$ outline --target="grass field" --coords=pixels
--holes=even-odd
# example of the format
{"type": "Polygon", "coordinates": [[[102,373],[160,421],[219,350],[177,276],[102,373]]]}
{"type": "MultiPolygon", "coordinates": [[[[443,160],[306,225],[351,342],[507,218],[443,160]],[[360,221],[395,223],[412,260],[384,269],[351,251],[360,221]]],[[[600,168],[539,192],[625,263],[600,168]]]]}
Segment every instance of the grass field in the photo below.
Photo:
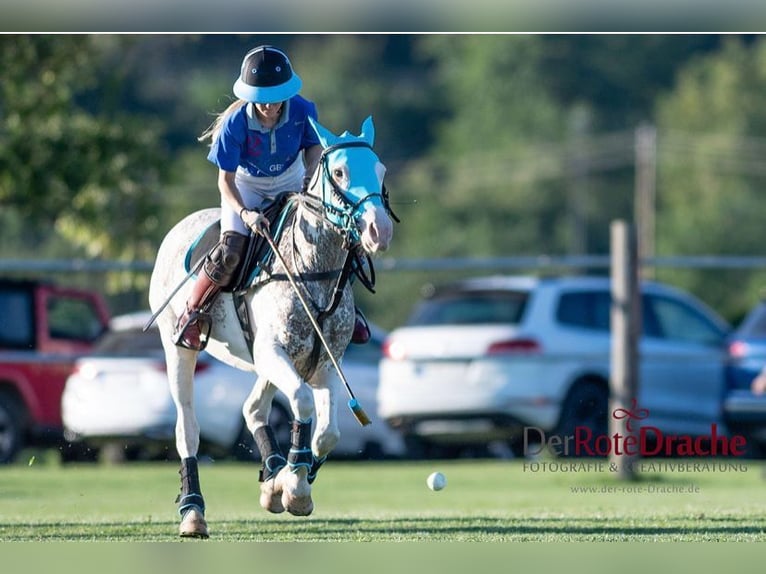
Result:
{"type": "MultiPolygon", "coordinates": [[[[328,461],[314,486],[315,513],[307,518],[270,514],[259,507],[256,465],[217,462],[202,465],[200,471],[212,541],[509,541],[570,542],[579,541],[766,541],[766,466],[759,462],[706,461],[705,468],[678,461],[646,461],[639,482],[623,483],[595,463],[547,462],[548,468],[519,461],[484,461],[388,462],[381,463],[328,461]],[[448,477],[448,487],[440,492],[429,491],[424,483],[427,475],[438,468],[448,477]]],[[[176,463],[132,464],[122,466],[72,465],[31,461],[0,469],[0,541],[177,541],[177,518],[174,501],[179,485],[176,463]]]]}

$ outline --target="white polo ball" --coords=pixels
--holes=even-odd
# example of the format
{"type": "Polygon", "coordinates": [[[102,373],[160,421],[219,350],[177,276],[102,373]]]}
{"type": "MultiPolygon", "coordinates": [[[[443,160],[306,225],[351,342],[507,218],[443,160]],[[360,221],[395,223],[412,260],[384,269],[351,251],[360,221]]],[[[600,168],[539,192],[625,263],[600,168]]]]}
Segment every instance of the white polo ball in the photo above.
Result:
{"type": "Polygon", "coordinates": [[[426,483],[429,489],[433,491],[439,491],[446,487],[447,480],[444,474],[440,472],[432,472],[427,478],[426,483]]]}

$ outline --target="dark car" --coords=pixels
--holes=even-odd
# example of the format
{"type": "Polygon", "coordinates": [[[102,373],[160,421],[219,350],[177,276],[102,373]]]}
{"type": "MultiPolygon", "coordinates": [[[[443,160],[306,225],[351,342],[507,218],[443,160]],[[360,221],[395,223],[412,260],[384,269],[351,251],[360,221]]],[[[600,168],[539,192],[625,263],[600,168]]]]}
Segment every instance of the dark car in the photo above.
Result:
{"type": "Polygon", "coordinates": [[[766,394],[756,394],[751,389],[752,382],[766,365],[766,300],[755,306],[731,335],[728,344],[729,360],[726,371],[727,390],[724,401],[724,418],[731,431],[740,433],[748,437],[748,442],[760,456],[766,453],[766,394]]]}

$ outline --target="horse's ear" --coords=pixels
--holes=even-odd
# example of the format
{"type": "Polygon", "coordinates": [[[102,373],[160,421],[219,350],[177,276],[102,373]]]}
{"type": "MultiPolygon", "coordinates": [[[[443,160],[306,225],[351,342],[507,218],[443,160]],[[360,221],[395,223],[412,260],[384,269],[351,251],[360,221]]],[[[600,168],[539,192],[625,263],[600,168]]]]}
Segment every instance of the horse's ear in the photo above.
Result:
{"type": "Polygon", "coordinates": [[[362,125],[362,131],[360,137],[362,139],[368,144],[372,147],[374,142],[375,132],[372,116],[368,116],[364,121],[362,125]]]}
{"type": "Polygon", "coordinates": [[[308,120],[318,137],[323,148],[326,148],[334,144],[337,139],[337,137],[328,130],[318,123],[319,122],[310,116],[309,115],[308,120]]]}

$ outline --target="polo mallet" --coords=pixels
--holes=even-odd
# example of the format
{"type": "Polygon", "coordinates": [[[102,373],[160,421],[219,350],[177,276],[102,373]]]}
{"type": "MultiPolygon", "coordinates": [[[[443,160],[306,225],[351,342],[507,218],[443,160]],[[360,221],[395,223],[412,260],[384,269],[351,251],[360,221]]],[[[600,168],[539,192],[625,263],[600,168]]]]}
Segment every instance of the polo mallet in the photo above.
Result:
{"type": "Polygon", "coordinates": [[[330,349],[317,322],[312,313],[284,259],[273,240],[268,230],[262,230],[261,232],[283,267],[286,275],[296,294],[308,316],[315,331],[325,349],[349,396],[348,406],[357,420],[363,426],[371,425],[371,420],[357,400],[341,368],[330,349]]]}

